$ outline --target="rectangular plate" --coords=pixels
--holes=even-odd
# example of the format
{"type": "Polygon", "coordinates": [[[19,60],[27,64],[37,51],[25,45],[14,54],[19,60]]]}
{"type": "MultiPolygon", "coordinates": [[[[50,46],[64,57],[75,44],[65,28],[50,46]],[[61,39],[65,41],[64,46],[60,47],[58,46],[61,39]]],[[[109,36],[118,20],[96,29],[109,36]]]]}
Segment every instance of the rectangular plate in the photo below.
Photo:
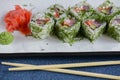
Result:
{"type": "MultiPolygon", "coordinates": [[[[18,55],[19,53],[19,56],[24,54],[24,55],[28,54],[37,55],[59,55],[57,54],[64,55],[64,54],[71,55],[75,55],[77,54],[82,55],[91,54],[89,55],[98,54],[112,54],[110,53],[116,54],[120,54],[120,43],[119,43],[111,38],[107,36],[104,35],[102,36],[93,43],[90,42],[86,39],[76,42],[71,46],[68,44],[63,42],[56,38],[51,37],[47,39],[43,40],[34,39],[31,37],[26,37],[22,35],[18,32],[14,32],[13,34],[15,37],[15,38],[14,42],[10,45],[5,46],[1,45],[0,46],[0,54],[3,55],[18,55]],[[31,53],[34,52],[34,54],[31,53]]],[[[1,7],[0,8],[0,32],[5,31],[5,25],[3,21],[3,18],[5,14],[9,11],[14,9],[14,5],[18,5],[17,4],[22,6],[30,10],[31,9],[35,8],[34,9],[39,12],[56,3],[62,5],[66,8],[70,6],[72,6],[81,1],[83,0],[0,0],[3,3],[0,3],[1,7]],[[29,5],[27,6],[23,6],[24,5],[29,5]]],[[[91,4],[94,7],[96,7],[101,4],[101,3],[106,0],[88,0],[87,2],[91,4]]],[[[110,0],[115,3],[116,6],[120,6],[120,0],[110,0]]]]}

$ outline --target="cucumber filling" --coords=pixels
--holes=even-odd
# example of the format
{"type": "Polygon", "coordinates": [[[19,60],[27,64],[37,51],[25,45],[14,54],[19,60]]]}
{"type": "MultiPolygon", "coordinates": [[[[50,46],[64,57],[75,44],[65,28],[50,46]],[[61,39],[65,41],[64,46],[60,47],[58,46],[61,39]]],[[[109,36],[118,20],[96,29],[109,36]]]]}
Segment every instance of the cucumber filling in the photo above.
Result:
{"type": "Polygon", "coordinates": [[[50,21],[50,18],[39,18],[34,20],[32,19],[31,21],[36,23],[36,24],[40,26],[44,26],[46,24],[50,21]]]}
{"type": "Polygon", "coordinates": [[[90,20],[86,20],[85,23],[87,26],[94,30],[102,25],[101,24],[99,21],[98,21],[94,19],[90,20]]]}
{"type": "Polygon", "coordinates": [[[112,11],[113,7],[111,6],[107,7],[98,7],[98,11],[102,12],[103,13],[108,15],[112,14],[112,11]]]}
{"type": "Polygon", "coordinates": [[[84,6],[76,7],[78,6],[74,7],[74,11],[77,13],[84,12],[82,11],[87,11],[91,8],[90,7],[86,5],[82,5],[84,6]]]}
{"type": "Polygon", "coordinates": [[[52,14],[55,18],[59,18],[60,16],[61,15],[65,12],[64,9],[63,9],[59,6],[56,5],[56,6],[50,8],[50,10],[52,13],[52,14]]]}
{"type": "Polygon", "coordinates": [[[63,26],[66,27],[70,27],[74,25],[76,21],[73,19],[64,19],[62,23],[63,26]]]}

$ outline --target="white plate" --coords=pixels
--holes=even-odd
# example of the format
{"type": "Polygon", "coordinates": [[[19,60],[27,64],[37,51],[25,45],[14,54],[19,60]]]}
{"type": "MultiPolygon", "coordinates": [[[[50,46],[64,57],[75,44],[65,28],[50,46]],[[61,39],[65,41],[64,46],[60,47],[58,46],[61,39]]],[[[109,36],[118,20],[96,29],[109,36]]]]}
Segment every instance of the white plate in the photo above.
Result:
{"type": "MultiPolygon", "coordinates": [[[[26,52],[87,52],[104,51],[120,51],[120,43],[119,43],[111,38],[107,36],[104,35],[97,39],[94,43],[90,43],[87,39],[82,40],[74,43],[73,46],[69,46],[69,44],[63,42],[57,39],[51,37],[47,39],[43,40],[34,39],[30,37],[27,38],[19,33],[20,32],[15,32],[14,34],[15,38],[14,42],[10,45],[5,46],[1,45],[0,46],[0,53],[9,53],[26,52]]],[[[57,3],[63,5],[66,9],[68,6],[72,6],[82,0],[0,0],[0,32],[5,31],[5,25],[3,21],[3,18],[6,13],[10,10],[14,9],[14,5],[18,4],[22,6],[22,5],[26,4],[28,5],[32,5],[25,8],[30,9],[31,9],[35,7],[38,11],[44,10],[45,9],[51,5],[57,3]]],[[[94,7],[95,7],[101,4],[101,3],[106,0],[88,0],[89,3],[94,7]]],[[[120,0],[110,0],[114,2],[116,6],[120,6],[120,0]]]]}

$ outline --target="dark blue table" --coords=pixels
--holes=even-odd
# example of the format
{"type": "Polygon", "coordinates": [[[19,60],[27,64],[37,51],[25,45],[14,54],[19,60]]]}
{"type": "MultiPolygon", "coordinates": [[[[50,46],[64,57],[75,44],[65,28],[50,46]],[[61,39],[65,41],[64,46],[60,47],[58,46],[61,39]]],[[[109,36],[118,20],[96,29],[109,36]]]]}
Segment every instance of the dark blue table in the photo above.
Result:
{"type": "MultiPolygon", "coordinates": [[[[86,77],[80,76],[72,75],[57,73],[42,71],[30,71],[14,72],[9,72],[7,69],[11,66],[5,66],[0,64],[0,80],[105,80],[107,79],[102,79],[86,77]]],[[[67,57],[63,56],[65,57],[32,57],[16,58],[0,58],[0,63],[1,61],[12,62],[23,63],[40,65],[43,64],[53,64],[68,63],[85,62],[97,61],[101,61],[116,60],[120,60],[120,56],[86,56],[82,57],[84,56],[79,57],[73,56],[72,57],[68,56],[67,57]]],[[[110,74],[115,75],[119,75],[120,77],[120,65],[116,65],[118,66],[107,66],[97,67],[81,68],[72,68],[75,70],[88,71],[100,73],[110,74]]]]}

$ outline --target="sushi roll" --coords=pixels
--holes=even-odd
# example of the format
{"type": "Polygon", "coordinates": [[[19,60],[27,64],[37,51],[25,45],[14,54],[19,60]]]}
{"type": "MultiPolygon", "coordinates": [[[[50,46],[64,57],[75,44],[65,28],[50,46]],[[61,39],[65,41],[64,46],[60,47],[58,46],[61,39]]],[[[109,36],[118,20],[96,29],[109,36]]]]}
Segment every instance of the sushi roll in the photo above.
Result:
{"type": "Polygon", "coordinates": [[[117,15],[110,21],[109,26],[108,31],[107,31],[110,36],[116,40],[120,42],[120,15],[117,15]]]}
{"type": "Polygon", "coordinates": [[[76,18],[76,19],[81,21],[86,18],[93,14],[94,10],[91,6],[92,5],[90,5],[85,1],[83,1],[77,4],[73,7],[69,8],[69,13],[76,18]]]}
{"type": "Polygon", "coordinates": [[[58,38],[62,40],[67,43],[72,44],[75,40],[75,38],[79,32],[81,26],[80,25],[81,23],[76,20],[74,19],[76,18],[70,17],[64,17],[60,19],[59,19],[56,24],[55,29],[56,32],[55,32],[58,38]]]}
{"type": "Polygon", "coordinates": [[[106,0],[106,1],[102,3],[98,8],[97,6],[97,10],[100,15],[104,17],[104,21],[105,20],[109,23],[110,20],[116,15],[120,13],[120,8],[115,6],[112,1],[111,3],[109,0],[106,0]]]}
{"type": "Polygon", "coordinates": [[[43,13],[38,13],[34,15],[31,19],[30,23],[30,27],[32,34],[33,37],[36,38],[44,39],[48,37],[51,33],[53,29],[54,25],[54,20],[45,14],[43,13]]]}
{"type": "Polygon", "coordinates": [[[89,18],[85,20],[84,20],[82,24],[82,28],[84,31],[83,32],[85,33],[83,33],[85,37],[86,37],[92,42],[98,38],[102,33],[103,35],[104,30],[105,32],[106,22],[103,22],[94,18],[89,18]]]}
{"type": "Polygon", "coordinates": [[[58,4],[55,4],[53,5],[48,8],[47,8],[46,12],[48,16],[49,14],[49,16],[54,18],[56,20],[63,16],[63,15],[66,11],[63,6],[62,6],[58,4]]]}

